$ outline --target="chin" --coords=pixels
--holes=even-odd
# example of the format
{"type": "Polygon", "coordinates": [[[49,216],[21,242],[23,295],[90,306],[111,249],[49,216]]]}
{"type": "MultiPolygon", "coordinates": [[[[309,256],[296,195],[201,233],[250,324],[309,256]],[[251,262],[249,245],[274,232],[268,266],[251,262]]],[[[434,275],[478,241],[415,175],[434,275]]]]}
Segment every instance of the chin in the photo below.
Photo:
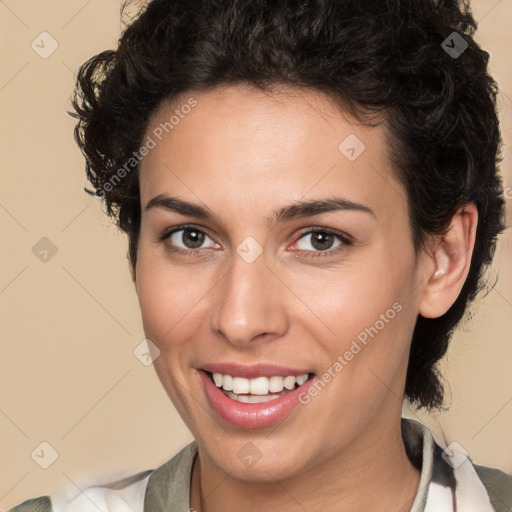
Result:
{"type": "MultiPolygon", "coordinates": [[[[226,433],[226,442],[220,442],[212,437],[211,433],[205,437],[208,441],[206,446],[207,456],[215,467],[232,478],[242,481],[249,482],[270,483],[291,478],[303,472],[306,462],[303,448],[293,442],[294,446],[288,446],[281,441],[276,444],[276,440],[267,438],[260,434],[257,438],[237,441],[226,433]],[[297,452],[293,453],[295,448],[297,452]]],[[[204,449],[199,448],[203,454],[204,449]]],[[[291,445],[293,440],[289,440],[291,445]]]]}

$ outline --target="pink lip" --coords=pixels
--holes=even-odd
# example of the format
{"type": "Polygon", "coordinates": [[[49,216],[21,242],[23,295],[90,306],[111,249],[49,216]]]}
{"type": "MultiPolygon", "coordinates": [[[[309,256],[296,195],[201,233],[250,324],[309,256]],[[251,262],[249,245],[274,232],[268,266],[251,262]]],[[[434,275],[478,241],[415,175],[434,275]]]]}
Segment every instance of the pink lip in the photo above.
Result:
{"type": "MultiPolygon", "coordinates": [[[[268,427],[277,423],[284,419],[300,404],[299,395],[306,392],[311,385],[316,381],[316,377],[311,378],[302,385],[295,389],[278,398],[265,403],[248,404],[233,400],[225,395],[212,381],[208,373],[202,370],[198,370],[208,400],[212,408],[220,418],[233,425],[242,428],[252,429],[268,427]]],[[[260,372],[255,376],[264,376],[260,372]]],[[[279,375],[279,373],[270,373],[273,375],[279,375]]],[[[295,375],[293,372],[286,375],[295,375]]],[[[297,375],[301,375],[300,371],[297,375]]]]}
{"type": "Polygon", "coordinates": [[[259,377],[265,377],[280,376],[284,377],[289,376],[299,376],[311,373],[315,373],[312,370],[287,367],[268,364],[244,365],[232,363],[216,363],[203,365],[200,369],[213,373],[219,373],[224,375],[228,375],[242,377],[248,379],[259,377]]]}

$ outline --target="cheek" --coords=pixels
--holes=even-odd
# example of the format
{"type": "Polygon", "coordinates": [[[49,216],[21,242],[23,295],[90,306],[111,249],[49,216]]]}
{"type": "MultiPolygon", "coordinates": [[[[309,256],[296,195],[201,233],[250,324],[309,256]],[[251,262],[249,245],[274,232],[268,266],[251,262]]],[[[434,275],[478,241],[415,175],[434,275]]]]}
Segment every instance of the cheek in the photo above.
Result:
{"type": "MultiPolygon", "coordinates": [[[[397,270],[396,266],[388,269],[381,252],[381,257],[375,259],[367,258],[354,261],[349,265],[331,274],[326,274],[322,276],[317,273],[306,274],[294,284],[294,289],[306,305],[332,330],[332,334],[338,337],[355,336],[361,331],[378,321],[381,315],[386,313],[396,301],[400,301],[409,285],[405,270],[397,270]]],[[[394,310],[388,315],[394,317],[394,310]]]]}
{"type": "Polygon", "coordinates": [[[156,261],[143,247],[139,254],[137,264],[137,292],[145,334],[150,340],[162,350],[166,350],[180,343],[184,343],[187,338],[191,336],[196,328],[204,323],[204,319],[200,322],[197,315],[204,314],[204,303],[203,299],[208,291],[208,287],[203,283],[190,281],[194,274],[182,272],[179,267],[172,268],[161,261],[156,261]]]}
{"type": "Polygon", "coordinates": [[[388,265],[390,260],[381,250],[380,257],[370,261],[360,260],[338,275],[337,279],[327,278],[304,284],[309,287],[308,303],[321,321],[314,335],[315,339],[323,339],[324,348],[328,351],[331,366],[338,360],[338,356],[342,357],[343,370],[337,373],[343,373],[352,385],[360,386],[376,380],[369,370],[372,370],[385,381],[390,382],[406,356],[417,314],[414,308],[414,301],[411,293],[412,279],[412,266],[406,262],[401,265],[388,265]]]}

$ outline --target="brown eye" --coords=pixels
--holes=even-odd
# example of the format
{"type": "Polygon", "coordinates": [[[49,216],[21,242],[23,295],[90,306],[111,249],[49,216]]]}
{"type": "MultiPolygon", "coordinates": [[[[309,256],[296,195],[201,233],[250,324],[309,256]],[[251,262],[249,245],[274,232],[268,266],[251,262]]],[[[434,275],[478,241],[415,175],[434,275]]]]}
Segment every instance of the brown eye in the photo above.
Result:
{"type": "Polygon", "coordinates": [[[334,235],[328,233],[322,232],[315,232],[311,234],[311,245],[316,249],[321,251],[330,249],[335,241],[334,235]]]}
{"type": "MultiPolygon", "coordinates": [[[[190,228],[175,231],[173,235],[176,235],[181,232],[181,236],[176,236],[176,239],[185,245],[186,248],[191,249],[196,249],[201,247],[204,242],[206,235],[202,232],[198,230],[190,228]]],[[[173,243],[176,243],[176,240],[173,240],[173,243]]]]}
{"type": "Polygon", "coordinates": [[[178,254],[188,256],[198,256],[202,255],[204,249],[220,247],[202,230],[194,226],[188,226],[186,225],[177,227],[164,233],[159,237],[159,241],[164,242],[170,250],[178,254]],[[203,247],[203,246],[208,238],[211,242],[210,246],[203,247]]]}
{"type": "Polygon", "coordinates": [[[316,229],[303,234],[296,243],[298,250],[304,253],[310,253],[306,256],[327,256],[344,249],[348,248],[352,243],[349,237],[342,234],[323,229],[316,229]],[[309,242],[302,242],[308,240],[309,238],[309,242]]]}

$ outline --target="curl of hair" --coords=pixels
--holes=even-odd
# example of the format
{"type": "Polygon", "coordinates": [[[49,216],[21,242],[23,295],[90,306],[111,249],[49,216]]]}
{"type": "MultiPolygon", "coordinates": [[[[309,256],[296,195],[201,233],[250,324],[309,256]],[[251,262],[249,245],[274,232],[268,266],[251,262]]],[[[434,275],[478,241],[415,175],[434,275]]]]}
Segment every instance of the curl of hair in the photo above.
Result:
{"type": "Polygon", "coordinates": [[[106,212],[129,237],[129,255],[134,279],[140,223],[140,196],[137,167],[112,187],[105,186],[139,149],[151,116],[164,100],[175,101],[188,91],[207,91],[219,86],[245,83],[270,92],[279,84],[324,92],[357,119],[370,123],[371,114],[383,115],[387,126],[391,159],[397,176],[407,192],[411,225],[416,251],[423,247],[429,236],[445,234],[458,207],[474,202],[480,215],[469,275],[457,300],[443,316],[434,319],[418,316],[413,336],[404,395],[419,407],[440,408],[443,403],[443,388],[437,364],[446,351],[453,332],[482,286],[482,270],[492,261],[497,235],[503,230],[504,204],[502,185],[497,168],[501,140],[496,109],[497,85],[488,72],[488,55],[472,38],[477,25],[467,4],[456,0],[301,0],[151,0],[121,35],[117,49],[100,53],[81,65],[72,102],[77,123],[74,136],[86,159],[86,176],[106,205],[106,212]],[[469,44],[457,59],[447,55],[441,43],[455,31],[469,44]]]}

